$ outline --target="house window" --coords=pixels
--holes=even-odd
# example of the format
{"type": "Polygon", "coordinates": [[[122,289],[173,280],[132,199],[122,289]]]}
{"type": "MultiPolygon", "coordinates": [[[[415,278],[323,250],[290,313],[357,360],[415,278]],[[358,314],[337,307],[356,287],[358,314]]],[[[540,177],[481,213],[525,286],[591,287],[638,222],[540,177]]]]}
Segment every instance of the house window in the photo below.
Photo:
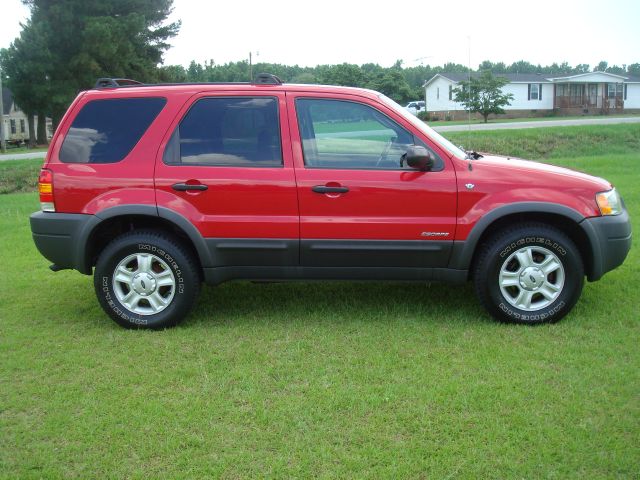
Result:
{"type": "Polygon", "coordinates": [[[449,85],[449,100],[451,101],[453,98],[453,86],[451,85],[449,85]]]}
{"type": "Polygon", "coordinates": [[[24,119],[20,119],[20,131],[23,135],[24,134],[26,130],[25,129],[25,121],[24,119]]]}
{"type": "Polygon", "coordinates": [[[437,87],[437,98],[439,101],[439,87],[437,87]]]}
{"type": "Polygon", "coordinates": [[[538,100],[539,98],[539,85],[537,84],[529,84],[529,100],[538,100]]]}
{"type": "Polygon", "coordinates": [[[624,100],[627,100],[627,84],[625,84],[624,87],[624,100]]]}
{"type": "Polygon", "coordinates": [[[15,135],[16,133],[16,123],[15,119],[10,119],[10,128],[11,134],[15,135]]]}
{"type": "Polygon", "coordinates": [[[584,89],[584,85],[580,84],[569,84],[570,98],[570,105],[582,105],[583,103],[584,89]]]}
{"type": "Polygon", "coordinates": [[[621,84],[609,83],[607,85],[607,97],[612,98],[617,97],[615,96],[622,97],[623,91],[623,85],[621,84]]]}

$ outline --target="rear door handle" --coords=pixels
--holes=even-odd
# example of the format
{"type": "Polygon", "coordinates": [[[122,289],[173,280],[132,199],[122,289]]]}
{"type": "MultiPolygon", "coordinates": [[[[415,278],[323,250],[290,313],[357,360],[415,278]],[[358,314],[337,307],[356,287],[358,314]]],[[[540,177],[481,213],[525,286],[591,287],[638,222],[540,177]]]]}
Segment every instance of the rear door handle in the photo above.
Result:
{"type": "Polygon", "coordinates": [[[312,191],[316,193],[320,193],[324,194],[329,193],[346,193],[350,190],[348,187],[339,186],[341,187],[333,187],[322,185],[312,186],[312,191]]]}
{"type": "Polygon", "coordinates": [[[172,188],[177,191],[204,191],[208,189],[208,186],[203,184],[191,184],[181,183],[177,183],[172,185],[172,188]]]}

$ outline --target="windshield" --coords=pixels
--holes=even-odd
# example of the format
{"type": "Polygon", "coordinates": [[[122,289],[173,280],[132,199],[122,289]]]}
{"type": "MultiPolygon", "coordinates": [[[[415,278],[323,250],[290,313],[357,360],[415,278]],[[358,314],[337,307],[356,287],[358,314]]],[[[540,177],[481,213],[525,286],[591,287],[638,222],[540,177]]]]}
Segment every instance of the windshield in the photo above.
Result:
{"type": "Polygon", "coordinates": [[[383,94],[379,94],[379,98],[388,106],[392,108],[394,111],[402,116],[435,142],[447,150],[451,154],[462,159],[466,158],[466,153],[434,130],[421,120],[409,112],[394,101],[383,94]]]}

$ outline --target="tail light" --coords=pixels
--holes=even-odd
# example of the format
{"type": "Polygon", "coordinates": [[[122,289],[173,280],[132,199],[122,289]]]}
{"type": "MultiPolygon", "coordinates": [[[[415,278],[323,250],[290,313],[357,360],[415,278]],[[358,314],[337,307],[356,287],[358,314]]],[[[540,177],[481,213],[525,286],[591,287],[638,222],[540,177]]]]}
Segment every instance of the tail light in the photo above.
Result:
{"type": "Polygon", "coordinates": [[[41,210],[45,212],[55,212],[53,184],[53,172],[45,168],[41,169],[38,181],[38,188],[41,206],[41,210]]]}

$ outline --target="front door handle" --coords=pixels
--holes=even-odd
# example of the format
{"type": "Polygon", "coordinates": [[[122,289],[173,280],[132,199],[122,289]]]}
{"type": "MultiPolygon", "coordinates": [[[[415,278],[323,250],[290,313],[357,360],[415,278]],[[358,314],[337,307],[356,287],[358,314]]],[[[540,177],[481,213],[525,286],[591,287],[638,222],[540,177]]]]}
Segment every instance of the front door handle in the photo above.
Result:
{"type": "Polygon", "coordinates": [[[172,188],[177,191],[204,191],[208,189],[208,186],[203,184],[193,184],[181,183],[177,183],[172,185],[172,188]]]}
{"type": "Polygon", "coordinates": [[[349,189],[348,187],[344,187],[342,186],[338,187],[322,185],[312,186],[312,191],[316,193],[320,193],[324,194],[329,193],[346,193],[350,190],[349,189]]]}

